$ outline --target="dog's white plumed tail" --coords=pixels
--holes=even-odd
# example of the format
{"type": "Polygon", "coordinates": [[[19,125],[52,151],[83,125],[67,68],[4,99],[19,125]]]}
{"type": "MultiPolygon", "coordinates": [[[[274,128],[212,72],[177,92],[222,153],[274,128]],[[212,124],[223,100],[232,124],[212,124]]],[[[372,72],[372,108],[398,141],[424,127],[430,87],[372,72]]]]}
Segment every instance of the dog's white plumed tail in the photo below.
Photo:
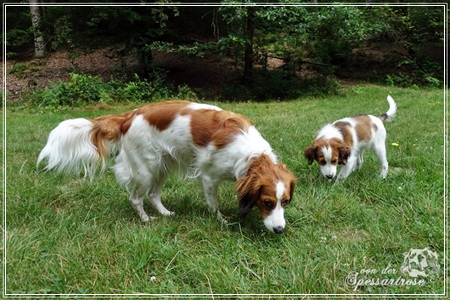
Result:
{"type": "Polygon", "coordinates": [[[389,102],[389,110],[379,118],[384,122],[385,121],[390,121],[395,117],[397,110],[397,106],[393,98],[389,95],[387,97],[388,104],[389,102]]]}
{"type": "Polygon", "coordinates": [[[46,145],[41,152],[37,161],[38,166],[42,161],[47,160],[47,164],[44,170],[50,170],[55,169],[60,172],[73,172],[77,174],[84,173],[84,176],[92,179],[99,166],[104,169],[106,159],[111,151],[115,148],[120,141],[121,133],[121,126],[125,116],[117,116],[112,115],[90,120],[82,118],[66,120],[62,122],[55,128],[51,131],[46,145]]]}
{"type": "Polygon", "coordinates": [[[97,168],[99,161],[101,160],[96,148],[92,142],[90,133],[93,127],[93,123],[87,119],[80,118],[76,119],[72,119],[61,122],[56,128],[51,131],[46,145],[40,153],[37,162],[38,166],[43,160],[47,159],[47,164],[44,170],[51,170],[56,168],[59,172],[67,171],[68,172],[72,171],[78,174],[83,170],[85,176],[92,178],[97,168]]]}

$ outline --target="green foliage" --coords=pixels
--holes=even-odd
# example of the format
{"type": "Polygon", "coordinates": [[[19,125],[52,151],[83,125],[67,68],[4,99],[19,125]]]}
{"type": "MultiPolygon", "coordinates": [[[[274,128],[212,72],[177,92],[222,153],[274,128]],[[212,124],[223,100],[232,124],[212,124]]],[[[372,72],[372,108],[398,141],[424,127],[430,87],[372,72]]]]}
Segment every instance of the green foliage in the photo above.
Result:
{"type": "Polygon", "coordinates": [[[112,93],[112,98],[117,101],[133,101],[141,102],[145,100],[147,101],[152,98],[155,92],[154,87],[145,80],[141,80],[136,74],[135,80],[127,83],[120,83],[120,86],[112,93]]]}
{"type": "Polygon", "coordinates": [[[313,96],[335,95],[339,92],[340,86],[336,80],[327,76],[319,75],[299,77],[295,76],[291,76],[282,70],[275,70],[273,71],[261,71],[255,72],[253,80],[251,84],[240,82],[233,82],[226,84],[221,93],[221,99],[226,100],[236,100],[240,101],[255,100],[260,101],[285,100],[294,99],[304,95],[313,96]]]}
{"type": "MultiPolygon", "coordinates": [[[[146,45],[158,39],[165,31],[169,17],[178,15],[178,9],[174,6],[158,6],[134,7],[102,5],[70,6],[50,5],[42,7],[45,16],[42,20],[41,29],[45,36],[47,47],[52,50],[63,48],[68,50],[72,59],[80,55],[90,53],[101,47],[113,44],[121,44],[122,51],[117,51],[116,54],[122,56],[135,53],[141,65],[141,73],[145,76],[152,71],[152,54],[145,50],[146,45]]],[[[8,52],[14,51],[22,46],[21,39],[29,42],[25,45],[31,48],[33,43],[30,14],[28,6],[8,8],[8,25],[7,38],[8,52]]]]}
{"type": "Polygon", "coordinates": [[[76,107],[103,102],[148,102],[165,99],[177,98],[190,99],[197,97],[187,86],[181,86],[176,88],[171,85],[166,83],[165,73],[161,71],[157,72],[155,70],[152,82],[146,79],[142,79],[136,74],[133,81],[125,82],[116,80],[106,83],[98,76],[71,73],[71,81],[65,82],[60,81],[52,84],[50,88],[40,89],[35,90],[31,97],[30,102],[38,107],[48,107],[52,108],[65,107],[76,107]]]}
{"type": "MultiPolygon", "coordinates": [[[[361,6],[343,5],[329,6],[295,5],[289,0],[279,0],[276,5],[265,5],[255,6],[255,29],[253,41],[254,63],[266,67],[270,57],[282,58],[287,64],[299,64],[312,62],[331,65],[318,71],[321,75],[335,75],[348,67],[355,49],[373,46],[369,41],[376,41],[379,49],[385,49],[384,67],[382,78],[394,84],[436,86],[443,82],[443,60],[438,57],[444,47],[444,7],[403,5],[389,6],[361,6]],[[397,49],[389,50],[392,46],[402,49],[400,61],[412,60],[408,65],[398,66],[399,59],[392,59],[397,49]]],[[[224,0],[222,6],[178,7],[171,5],[149,6],[111,6],[107,5],[83,6],[70,6],[50,5],[41,7],[44,11],[41,29],[47,41],[47,46],[52,49],[67,48],[73,60],[78,55],[89,53],[100,47],[113,44],[119,49],[113,53],[118,57],[134,56],[140,64],[139,76],[146,78],[151,77],[154,70],[152,50],[175,52],[189,56],[204,57],[207,52],[214,50],[223,55],[233,57],[235,66],[239,69],[244,57],[244,47],[248,43],[247,28],[247,7],[238,5],[234,1],[224,0]]],[[[31,49],[33,44],[33,34],[28,6],[13,6],[6,10],[6,44],[8,57],[31,49]]],[[[292,77],[298,76],[298,69],[288,75],[292,77]]]]}
{"type": "Polygon", "coordinates": [[[98,102],[102,99],[102,95],[108,92],[108,87],[99,76],[95,76],[71,73],[71,81],[65,82],[60,81],[55,83],[52,83],[50,88],[36,90],[33,95],[31,102],[39,107],[44,106],[54,107],[67,106],[81,106],[86,104],[90,104],[98,102]]]}
{"type": "MultiPolygon", "coordinates": [[[[386,27],[384,23],[380,23],[375,17],[378,10],[372,10],[350,6],[312,7],[304,6],[268,6],[256,8],[256,26],[255,43],[256,55],[267,56],[289,57],[293,61],[302,61],[305,57],[305,53],[309,53],[309,58],[322,63],[329,63],[338,58],[349,53],[354,45],[359,43],[369,36],[383,31],[386,27]]],[[[241,7],[221,7],[222,16],[233,29],[229,37],[222,37],[226,40],[237,41],[245,39],[245,24],[246,10],[241,7]]],[[[222,42],[226,45],[231,42],[222,42]]],[[[241,41],[238,45],[243,46],[241,41]]]]}
{"type": "Polygon", "coordinates": [[[406,87],[414,85],[426,86],[439,88],[443,86],[443,80],[438,78],[443,72],[443,67],[427,57],[423,57],[422,59],[411,57],[413,58],[406,58],[398,62],[392,73],[386,75],[386,82],[388,85],[395,86],[406,87]]]}
{"type": "Polygon", "coordinates": [[[215,45],[208,43],[204,43],[194,42],[193,45],[176,45],[171,42],[167,42],[157,41],[145,46],[146,51],[150,52],[152,51],[156,51],[168,53],[175,52],[186,56],[202,58],[205,56],[205,51],[210,51],[215,49],[215,45]]]}
{"type": "MultiPolygon", "coordinates": [[[[261,65],[266,66],[268,57],[282,58],[286,62],[312,62],[330,65],[330,68],[324,68],[319,71],[320,75],[335,74],[347,67],[353,50],[373,39],[386,46],[381,48],[391,49],[393,44],[405,48],[404,52],[415,54],[406,56],[402,60],[414,60],[408,68],[398,68],[396,60],[391,58],[393,54],[385,50],[386,59],[383,63],[389,65],[389,82],[401,82],[403,86],[418,85],[435,85],[443,79],[442,66],[434,61],[434,67],[429,66],[432,61],[425,47],[438,49],[443,47],[444,22],[442,7],[424,7],[356,6],[345,5],[341,6],[256,6],[254,48],[254,57],[261,65]],[[392,40],[384,37],[392,35],[392,40]]],[[[224,50],[230,49],[226,53],[233,55],[236,61],[241,60],[246,39],[246,22],[247,12],[244,6],[224,6],[218,10],[230,29],[229,34],[224,36],[218,41],[219,49],[224,50]]],[[[295,76],[294,72],[290,75],[295,76]]]]}
{"type": "Polygon", "coordinates": [[[162,74],[156,74],[153,81],[149,81],[145,79],[141,79],[138,75],[135,75],[134,81],[126,82],[127,83],[119,82],[116,88],[111,95],[112,99],[119,102],[126,101],[146,102],[154,100],[165,99],[169,98],[174,97],[174,93],[172,87],[165,84],[165,78],[162,74]]]}
{"type": "Polygon", "coordinates": [[[12,66],[9,71],[8,73],[10,74],[14,74],[15,76],[19,78],[23,78],[25,77],[25,73],[28,68],[25,64],[21,63],[19,63],[13,62],[12,66]]]}
{"type": "Polygon", "coordinates": [[[54,32],[51,36],[51,40],[50,47],[53,51],[63,47],[71,51],[75,48],[76,43],[74,34],[74,26],[68,15],[63,15],[55,20],[56,26],[54,26],[54,32]]]}
{"type": "Polygon", "coordinates": [[[33,34],[31,30],[32,29],[11,28],[13,29],[8,30],[6,42],[6,46],[11,50],[22,49],[25,47],[29,47],[31,44],[32,39],[33,41],[33,34]]]}
{"type": "Polygon", "coordinates": [[[7,53],[7,57],[10,57],[19,54],[25,53],[28,49],[32,49],[33,45],[33,35],[31,19],[30,10],[28,6],[8,6],[4,11],[6,12],[5,16],[5,20],[7,20],[7,25],[5,28],[5,37],[7,53]]]}
{"type": "Polygon", "coordinates": [[[387,33],[392,36],[396,43],[404,48],[407,54],[395,63],[386,78],[387,84],[405,87],[415,85],[437,87],[442,86],[443,83],[444,65],[438,62],[437,56],[443,46],[444,36],[444,21],[442,8],[438,7],[423,7],[398,7],[389,9],[390,14],[386,15],[385,19],[390,28],[387,33]]]}

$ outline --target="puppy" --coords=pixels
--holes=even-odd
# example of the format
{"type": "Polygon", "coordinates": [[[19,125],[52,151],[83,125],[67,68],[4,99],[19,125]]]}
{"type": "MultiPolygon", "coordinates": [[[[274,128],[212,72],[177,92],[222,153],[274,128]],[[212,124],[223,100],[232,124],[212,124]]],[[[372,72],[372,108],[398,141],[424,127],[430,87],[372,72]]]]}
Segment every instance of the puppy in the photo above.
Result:
{"type": "Polygon", "coordinates": [[[388,96],[389,110],[384,114],[379,117],[368,115],[357,115],[339,120],[331,124],[325,125],[320,131],[310,147],[305,148],[304,154],[310,166],[315,160],[319,164],[322,175],[331,180],[336,176],[338,164],[342,165],[341,171],[337,177],[336,182],[343,181],[357,168],[361,168],[363,161],[363,157],[364,151],[368,148],[373,149],[381,164],[381,177],[386,178],[388,171],[388,164],[385,145],[386,131],[383,122],[392,120],[397,111],[397,105],[391,96],[388,96]]]}
{"type": "Polygon", "coordinates": [[[84,172],[85,176],[92,178],[99,166],[103,167],[108,156],[118,154],[115,161],[114,172],[118,183],[125,186],[130,193],[130,202],[143,222],[149,221],[149,217],[144,210],[144,199],[149,198],[154,207],[163,215],[168,216],[174,214],[161,203],[161,193],[163,186],[170,174],[181,173],[187,178],[199,178],[208,206],[222,221],[217,195],[219,184],[225,180],[233,180],[237,182],[236,189],[239,199],[239,215],[245,217],[254,206],[259,208],[264,223],[268,230],[275,233],[281,233],[285,227],[284,210],[293,198],[295,180],[294,176],[277,158],[268,142],[260,134],[250,120],[243,116],[211,105],[179,101],[168,101],[148,105],[127,113],[105,116],[89,120],[82,118],[63,121],[50,133],[47,143],[39,155],[37,164],[47,159],[47,170],[84,172]]]}

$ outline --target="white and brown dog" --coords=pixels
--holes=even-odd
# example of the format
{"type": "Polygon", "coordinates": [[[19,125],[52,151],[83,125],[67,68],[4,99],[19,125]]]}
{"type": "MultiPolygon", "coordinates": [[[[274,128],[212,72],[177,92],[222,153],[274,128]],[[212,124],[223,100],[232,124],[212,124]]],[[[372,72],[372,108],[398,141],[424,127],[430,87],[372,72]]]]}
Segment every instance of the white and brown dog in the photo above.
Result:
{"type": "Polygon", "coordinates": [[[386,130],[383,123],[390,120],[395,116],[397,109],[397,105],[390,95],[388,96],[389,110],[378,118],[372,115],[358,115],[342,119],[330,124],[325,125],[320,131],[310,147],[307,147],[304,152],[310,166],[315,160],[319,164],[322,175],[331,180],[337,173],[337,164],[343,165],[339,174],[337,177],[336,182],[344,180],[357,168],[361,167],[363,163],[363,157],[364,151],[368,148],[373,149],[381,164],[381,177],[386,178],[388,171],[388,162],[386,156],[385,140],[386,138],[386,130]]]}
{"type": "Polygon", "coordinates": [[[47,159],[46,169],[56,169],[60,171],[84,171],[85,176],[93,177],[98,166],[104,166],[106,158],[111,154],[118,153],[114,169],[118,183],[127,187],[130,192],[130,201],[143,222],[148,222],[149,218],[143,207],[144,198],[148,197],[155,208],[163,215],[173,215],[161,202],[161,193],[163,185],[171,173],[179,172],[190,178],[199,178],[202,185],[204,194],[210,209],[223,219],[218,209],[217,193],[219,184],[225,180],[237,180],[236,188],[239,200],[239,214],[244,217],[255,205],[259,208],[265,225],[271,232],[281,233],[285,227],[284,209],[291,201],[293,196],[295,180],[294,176],[283,164],[279,163],[271,147],[248,119],[243,116],[211,105],[194,103],[183,101],[169,101],[148,105],[127,113],[105,116],[89,120],[81,118],[62,121],[50,134],[47,143],[39,155],[37,163],[47,159]]]}

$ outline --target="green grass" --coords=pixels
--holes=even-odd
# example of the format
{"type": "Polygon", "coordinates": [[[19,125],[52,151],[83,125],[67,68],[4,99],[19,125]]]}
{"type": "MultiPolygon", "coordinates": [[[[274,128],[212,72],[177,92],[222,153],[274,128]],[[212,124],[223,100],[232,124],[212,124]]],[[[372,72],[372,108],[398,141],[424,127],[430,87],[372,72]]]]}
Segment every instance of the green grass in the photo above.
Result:
{"type": "MultiPolygon", "coordinates": [[[[163,192],[163,202],[168,209],[176,212],[175,217],[160,217],[146,224],[140,222],[129,202],[127,192],[117,185],[111,170],[99,176],[92,182],[53,173],[36,172],[35,163],[51,129],[66,118],[98,116],[133,109],[131,105],[57,112],[7,111],[6,134],[6,272],[5,285],[7,294],[178,294],[360,294],[443,294],[444,290],[444,108],[443,90],[404,89],[362,85],[347,88],[343,95],[324,98],[306,98],[288,102],[250,103],[224,103],[219,106],[247,115],[271,144],[281,159],[295,174],[298,179],[293,203],[286,210],[287,228],[283,234],[275,235],[266,231],[256,210],[241,224],[236,215],[238,206],[232,183],[223,184],[220,191],[221,211],[232,218],[229,225],[223,225],[210,213],[196,182],[170,179],[163,192]],[[359,113],[383,114],[389,108],[385,98],[389,92],[398,103],[398,115],[388,126],[387,150],[391,170],[385,180],[379,179],[379,165],[373,154],[367,152],[363,169],[354,173],[341,185],[333,186],[321,175],[317,165],[308,166],[302,150],[310,144],[320,126],[339,118],[359,113]],[[426,247],[438,253],[442,271],[438,278],[426,279],[425,286],[363,286],[355,290],[344,282],[351,272],[373,269],[379,272],[371,277],[391,278],[406,277],[399,272],[404,253],[410,249],[426,247]],[[394,275],[380,274],[388,265],[398,272],[394,275]]],[[[156,217],[157,212],[147,204],[147,211],[156,217]]]]}

